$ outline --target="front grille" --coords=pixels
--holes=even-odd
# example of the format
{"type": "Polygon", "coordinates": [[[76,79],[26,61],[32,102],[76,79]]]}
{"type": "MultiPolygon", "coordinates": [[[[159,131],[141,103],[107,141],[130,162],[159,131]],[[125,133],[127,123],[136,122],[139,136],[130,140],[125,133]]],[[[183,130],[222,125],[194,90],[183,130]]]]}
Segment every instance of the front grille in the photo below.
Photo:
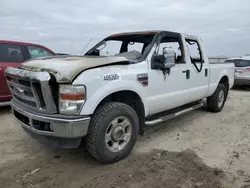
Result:
{"type": "Polygon", "coordinates": [[[6,71],[6,79],[10,90],[14,98],[23,104],[29,107],[39,111],[43,111],[44,113],[48,113],[52,114],[57,112],[56,104],[54,98],[55,94],[50,85],[52,81],[50,75],[46,72],[33,72],[21,69],[16,68],[8,67],[6,71]]]}
{"type": "Polygon", "coordinates": [[[37,108],[37,104],[35,102],[26,100],[21,97],[20,97],[17,95],[13,94],[14,97],[20,101],[26,104],[27,105],[31,106],[32,107],[37,108]]]}
{"type": "Polygon", "coordinates": [[[22,114],[15,110],[13,112],[15,117],[20,121],[26,125],[27,126],[32,127],[37,130],[51,132],[53,132],[51,123],[40,121],[41,120],[30,119],[26,116],[22,114]]]}
{"type": "Polygon", "coordinates": [[[28,126],[30,126],[30,122],[29,118],[25,116],[14,110],[14,116],[20,121],[28,126]]]}
{"type": "Polygon", "coordinates": [[[46,106],[42,92],[41,86],[40,83],[32,83],[32,85],[37,94],[38,100],[39,98],[40,106],[41,108],[45,109],[46,107],[46,106]]]}
{"type": "Polygon", "coordinates": [[[34,95],[30,82],[28,81],[22,80],[20,77],[19,79],[11,76],[6,76],[8,85],[9,85],[10,90],[13,96],[22,102],[29,105],[33,107],[38,107],[37,102],[34,95]]]}

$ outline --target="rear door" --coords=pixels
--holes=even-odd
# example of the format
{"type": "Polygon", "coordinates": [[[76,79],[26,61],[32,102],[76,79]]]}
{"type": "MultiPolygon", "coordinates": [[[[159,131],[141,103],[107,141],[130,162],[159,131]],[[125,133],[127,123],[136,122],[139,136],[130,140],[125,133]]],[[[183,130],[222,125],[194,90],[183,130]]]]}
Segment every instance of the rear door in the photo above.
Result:
{"type": "Polygon", "coordinates": [[[189,69],[190,73],[190,82],[189,89],[193,90],[189,94],[190,99],[195,100],[202,99],[207,96],[208,90],[210,67],[203,50],[201,43],[199,39],[195,37],[193,37],[189,36],[185,38],[187,57],[186,62],[190,65],[189,69]]]}
{"type": "Polygon", "coordinates": [[[10,92],[8,88],[4,73],[6,68],[9,66],[12,67],[19,67],[20,65],[24,60],[23,53],[21,45],[11,44],[5,43],[1,43],[0,46],[0,102],[10,100],[11,96],[10,92]]]}

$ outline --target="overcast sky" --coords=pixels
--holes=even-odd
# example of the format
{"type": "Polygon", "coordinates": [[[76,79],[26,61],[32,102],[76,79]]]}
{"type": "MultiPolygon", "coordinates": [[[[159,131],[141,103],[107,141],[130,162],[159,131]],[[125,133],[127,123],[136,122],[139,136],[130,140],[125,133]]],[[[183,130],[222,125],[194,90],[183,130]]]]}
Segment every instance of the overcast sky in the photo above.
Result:
{"type": "Polygon", "coordinates": [[[201,37],[210,56],[224,55],[231,56],[250,54],[250,0],[135,0],[97,0],[93,1],[75,0],[0,0],[0,40],[2,39],[32,42],[42,44],[57,52],[61,52],[78,54],[82,52],[89,40],[92,39],[91,44],[88,48],[94,43],[113,33],[126,31],[147,30],[157,29],[175,31],[197,35],[201,37]]]}

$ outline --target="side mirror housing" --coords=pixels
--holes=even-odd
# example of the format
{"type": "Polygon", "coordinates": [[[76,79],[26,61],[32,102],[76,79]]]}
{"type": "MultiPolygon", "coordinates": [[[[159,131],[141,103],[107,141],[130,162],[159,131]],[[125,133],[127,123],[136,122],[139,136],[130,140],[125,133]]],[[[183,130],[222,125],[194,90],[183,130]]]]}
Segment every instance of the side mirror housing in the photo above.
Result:
{"type": "Polygon", "coordinates": [[[175,52],[174,50],[170,50],[166,48],[163,48],[163,55],[153,54],[152,59],[152,69],[159,69],[164,70],[169,69],[175,66],[176,56],[175,52]]]}
{"type": "Polygon", "coordinates": [[[162,64],[164,64],[164,68],[167,69],[169,69],[175,66],[176,58],[176,54],[174,50],[166,49],[168,48],[163,48],[164,63],[162,64]]]}
{"type": "Polygon", "coordinates": [[[163,55],[153,54],[151,61],[151,68],[153,69],[160,70],[158,69],[162,70],[164,69],[164,65],[163,64],[164,60],[164,56],[163,55]]]}

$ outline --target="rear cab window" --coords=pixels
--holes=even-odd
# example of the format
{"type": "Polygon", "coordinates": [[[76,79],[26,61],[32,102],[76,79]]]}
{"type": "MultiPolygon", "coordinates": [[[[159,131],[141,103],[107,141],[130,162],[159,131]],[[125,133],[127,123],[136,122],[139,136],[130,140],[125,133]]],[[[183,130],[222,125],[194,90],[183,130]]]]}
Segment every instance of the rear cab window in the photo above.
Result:
{"type": "Polygon", "coordinates": [[[0,62],[13,62],[20,63],[24,61],[23,53],[21,45],[9,44],[0,44],[0,62]]]}
{"type": "Polygon", "coordinates": [[[53,54],[52,54],[46,50],[42,48],[34,46],[27,46],[28,51],[31,58],[44,57],[49,56],[53,56],[53,54]]]}

